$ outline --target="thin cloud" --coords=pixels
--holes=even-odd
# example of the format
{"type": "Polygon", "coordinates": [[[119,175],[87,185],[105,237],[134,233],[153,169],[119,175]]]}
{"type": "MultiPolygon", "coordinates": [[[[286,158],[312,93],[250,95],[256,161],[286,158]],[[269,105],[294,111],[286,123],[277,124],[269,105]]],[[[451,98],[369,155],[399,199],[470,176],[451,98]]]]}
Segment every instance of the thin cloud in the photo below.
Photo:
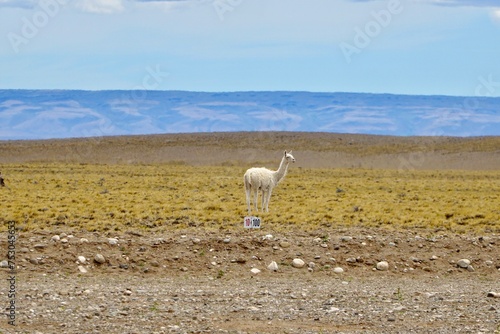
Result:
{"type": "Polygon", "coordinates": [[[438,5],[449,6],[461,6],[482,7],[498,7],[499,5],[499,1],[497,0],[427,0],[427,2],[438,5]]]}
{"type": "Polygon", "coordinates": [[[491,14],[492,17],[495,22],[500,23],[500,8],[496,8],[498,9],[493,10],[491,14]]]}
{"type": "Polygon", "coordinates": [[[204,0],[134,0],[137,2],[170,2],[199,2],[204,0]]]}
{"type": "MultiPolygon", "coordinates": [[[[455,6],[460,7],[464,6],[479,7],[499,7],[500,5],[498,0],[413,0],[414,2],[419,3],[427,3],[435,5],[446,6],[455,6]]],[[[359,3],[376,1],[378,0],[350,0],[351,2],[355,2],[359,3]]]]}
{"type": "MultiPolygon", "coordinates": [[[[125,6],[124,0],[75,0],[77,1],[72,1],[75,7],[80,10],[85,12],[101,14],[107,14],[124,11],[125,6]]],[[[11,8],[34,9],[39,4],[39,0],[0,0],[0,7],[11,8]]],[[[143,3],[145,4],[188,3],[199,3],[208,1],[206,0],[130,0],[129,2],[143,3]]]]}
{"type": "Polygon", "coordinates": [[[133,0],[131,2],[144,6],[154,6],[158,8],[167,12],[174,10],[189,8],[192,8],[209,3],[213,3],[214,0],[133,0]]]}
{"type": "Polygon", "coordinates": [[[39,1],[31,0],[0,0],[0,7],[7,7],[18,8],[31,9],[35,7],[38,2],[39,1]]]}
{"type": "Polygon", "coordinates": [[[213,2],[215,0],[132,0],[132,1],[140,3],[145,3],[158,4],[173,3],[171,4],[180,3],[187,3],[196,4],[209,2],[213,2]]]}
{"type": "Polygon", "coordinates": [[[124,6],[122,0],[80,0],[75,3],[75,5],[77,8],[85,12],[101,14],[109,14],[117,12],[120,12],[124,10],[124,6]]]}

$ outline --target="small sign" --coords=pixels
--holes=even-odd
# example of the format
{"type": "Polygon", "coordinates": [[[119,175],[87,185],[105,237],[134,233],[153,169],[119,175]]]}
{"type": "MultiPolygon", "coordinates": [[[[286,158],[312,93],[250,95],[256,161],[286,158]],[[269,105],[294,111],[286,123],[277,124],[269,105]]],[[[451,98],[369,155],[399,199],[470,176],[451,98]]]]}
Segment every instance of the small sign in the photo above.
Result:
{"type": "Polygon", "coordinates": [[[260,228],[261,226],[261,219],[258,217],[250,216],[248,216],[244,218],[244,228],[260,228]]]}

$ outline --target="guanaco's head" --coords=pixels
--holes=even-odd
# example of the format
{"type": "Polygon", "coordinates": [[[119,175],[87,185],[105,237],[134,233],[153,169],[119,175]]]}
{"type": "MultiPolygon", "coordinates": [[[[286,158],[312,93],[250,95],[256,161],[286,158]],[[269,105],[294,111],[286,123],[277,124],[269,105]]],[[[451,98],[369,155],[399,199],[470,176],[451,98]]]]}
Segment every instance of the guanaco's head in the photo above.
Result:
{"type": "Polygon", "coordinates": [[[292,153],[292,151],[291,149],[288,153],[286,150],[284,151],[285,159],[289,162],[295,163],[295,159],[291,153],[292,153]]]}

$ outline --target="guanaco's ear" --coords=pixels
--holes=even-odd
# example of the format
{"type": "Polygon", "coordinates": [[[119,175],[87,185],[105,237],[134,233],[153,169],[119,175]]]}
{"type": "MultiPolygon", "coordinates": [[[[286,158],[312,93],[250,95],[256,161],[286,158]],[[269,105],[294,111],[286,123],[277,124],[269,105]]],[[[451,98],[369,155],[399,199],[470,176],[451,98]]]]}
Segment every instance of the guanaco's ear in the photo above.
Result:
{"type": "Polygon", "coordinates": [[[291,154],[292,152],[292,150],[291,150],[287,153],[291,154]]]}
{"type": "Polygon", "coordinates": [[[287,153],[285,149],[284,153],[285,157],[287,153]]]}

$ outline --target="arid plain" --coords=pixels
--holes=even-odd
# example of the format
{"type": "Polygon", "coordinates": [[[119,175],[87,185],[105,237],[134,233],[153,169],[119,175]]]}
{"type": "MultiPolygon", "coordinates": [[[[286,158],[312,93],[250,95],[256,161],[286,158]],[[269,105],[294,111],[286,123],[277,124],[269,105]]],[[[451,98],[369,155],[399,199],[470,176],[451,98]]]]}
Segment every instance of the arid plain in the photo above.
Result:
{"type": "MultiPolygon", "coordinates": [[[[500,321],[500,284],[500,137],[395,137],[322,133],[253,132],[156,135],[34,141],[0,141],[0,169],[8,186],[0,189],[1,213],[0,248],[7,249],[7,221],[15,221],[17,230],[16,259],[18,281],[17,328],[0,322],[0,331],[8,333],[106,332],[113,333],[213,332],[240,333],[498,333],[500,321]],[[242,176],[246,169],[257,165],[277,169],[284,150],[292,150],[297,161],[271,196],[270,213],[260,213],[262,228],[250,230],[243,229],[243,217],[247,214],[242,176]],[[292,267],[292,259],[304,259],[304,268],[292,267]],[[388,270],[375,269],[382,260],[389,264],[388,270]],[[276,272],[266,268],[273,260],[279,265],[276,272]],[[471,266],[462,268],[457,263],[466,258],[471,266]],[[253,267],[262,271],[256,275],[250,272],[253,267]],[[94,258],[103,254],[104,263],[94,258]]],[[[7,303],[6,288],[0,287],[2,305],[7,303]]]]}

